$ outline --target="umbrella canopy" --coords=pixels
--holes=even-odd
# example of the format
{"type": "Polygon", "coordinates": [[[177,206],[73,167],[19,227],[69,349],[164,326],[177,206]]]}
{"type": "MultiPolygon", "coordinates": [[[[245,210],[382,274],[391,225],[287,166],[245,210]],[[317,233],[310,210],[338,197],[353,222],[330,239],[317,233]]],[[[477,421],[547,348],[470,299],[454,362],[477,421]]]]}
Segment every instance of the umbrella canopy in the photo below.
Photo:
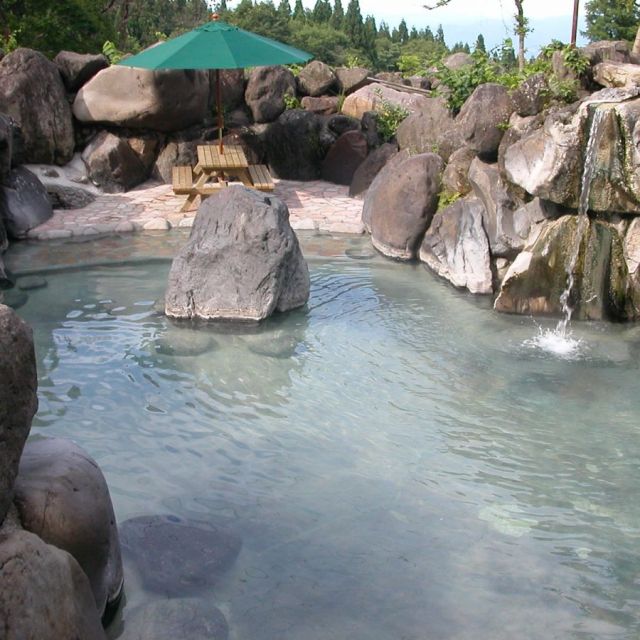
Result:
{"type": "Polygon", "coordinates": [[[232,69],[256,66],[298,63],[306,62],[314,56],[306,52],[215,19],[189,32],[152,47],[134,56],[122,60],[117,64],[154,70],[167,69],[232,69]]]}
{"type": "Polygon", "coordinates": [[[169,69],[205,69],[216,70],[216,101],[221,152],[223,150],[222,139],[223,124],[219,70],[281,64],[302,63],[313,57],[311,54],[271,39],[236,27],[219,20],[214,13],[212,21],[184,34],[152,47],[134,56],[121,60],[118,65],[154,70],[169,69]]]}

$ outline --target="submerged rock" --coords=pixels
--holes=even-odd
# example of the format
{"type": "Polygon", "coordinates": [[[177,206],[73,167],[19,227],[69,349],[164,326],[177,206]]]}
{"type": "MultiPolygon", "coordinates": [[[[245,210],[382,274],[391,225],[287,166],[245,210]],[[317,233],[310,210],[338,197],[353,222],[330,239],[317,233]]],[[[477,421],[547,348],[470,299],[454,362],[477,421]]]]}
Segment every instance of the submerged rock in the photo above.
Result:
{"type": "Polygon", "coordinates": [[[123,553],[129,558],[140,574],[144,587],[149,590],[169,597],[209,591],[217,582],[223,573],[235,562],[241,547],[241,539],[227,528],[202,521],[184,520],[175,516],[158,515],[133,518],[121,524],[120,530],[123,553]]]}
{"type": "Polygon", "coordinates": [[[189,319],[259,321],[277,311],[286,311],[303,305],[307,302],[310,287],[309,274],[296,237],[289,223],[289,212],[285,204],[275,197],[267,196],[242,186],[232,186],[209,198],[201,205],[196,216],[189,241],[172,263],[165,299],[165,313],[171,317],[189,319]]]}
{"type": "Polygon", "coordinates": [[[229,631],[227,622],[222,612],[217,608],[206,601],[193,598],[176,598],[148,604],[136,608],[128,613],[126,621],[126,630],[122,640],[175,640],[180,637],[189,640],[227,640],[229,631]]]}
{"type": "Polygon", "coordinates": [[[95,461],[82,449],[71,441],[57,438],[44,438],[27,442],[20,463],[19,473],[15,485],[15,499],[23,526],[46,542],[66,551],[73,556],[89,579],[98,613],[101,617],[109,605],[117,601],[122,588],[123,572],[115,517],[106,481],[95,461]]]}

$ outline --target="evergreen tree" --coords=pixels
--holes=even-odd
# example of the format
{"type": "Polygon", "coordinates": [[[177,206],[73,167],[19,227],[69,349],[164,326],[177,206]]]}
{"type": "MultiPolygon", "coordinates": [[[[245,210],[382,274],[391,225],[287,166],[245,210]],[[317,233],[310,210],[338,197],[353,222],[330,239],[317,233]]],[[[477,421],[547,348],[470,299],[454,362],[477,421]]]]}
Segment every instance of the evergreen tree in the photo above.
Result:
{"type": "Polygon", "coordinates": [[[358,0],[350,0],[344,20],[343,29],[347,36],[356,47],[360,47],[362,43],[364,26],[363,20],[358,0]]]}
{"type": "Polygon", "coordinates": [[[278,7],[278,13],[280,17],[288,21],[291,17],[291,8],[289,0],[280,0],[278,7]]]}
{"type": "Polygon", "coordinates": [[[483,34],[479,34],[477,37],[476,44],[475,42],[474,50],[478,52],[485,53],[486,55],[486,47],[484,38],[483,34]]]}
{"type": "Polygon", "coordinates": [[[427,41],[431,42],[435,41],[434,35],[432,31],[428,25],[424,30],[423,35],[423,39],[427,41]]]}
{"type": "Polygon", "coordinates": [[[374,16],[368,15],[367,16],[364,23],[363,34],[361,45],[362,48],[365,53],[372,62],[375,67],[377,63],[376,42],[378,32],[374,16]]]}
{"type": "Polygon", "coordinates": [[[341,0],[335,0],[334,6],[331,19],[331,26],[335,29],[342,30],[343,26],[344,18],[344,11],[343,6],[341,0]]]}
{"type": "Polygon", "coordinates": [[[301,0],[296,0],[295,2],[293,14],[292,19],[302,22],[306,21],[306,13],[303,5],[301,0]]]}
{"type": "Polygon", "coordinates": [[[313,10],[311,14],[311,21],[318,23],[325,24],[329,22],[332,16],[332,8],[328,0],[316,0],[313,10]]]}
{"type": "Polygon", "coordinates": [[[415,40],[419,38],[419,35],[417,30],[415,26],[410,30],[409,37],[410,40],[415,40]]]}
{"type": "Polygon", "coordinates": [[[441,24],[440,24],[436,32],[435,39],[434,37],[435,42],[443,46],[446,46],[445,38],[443,28],[441,24]]]}
{"type": "Polygon", "coordinates": [[[409,33],[406,22],[403,17],[400,22],[398,26],[398,36],[400,44],[405,44],[409,39],[409,33]]]}
{"type": "Polygon", "coordinates": [[[378,34],[380,37],[384,37],[390,39],[391,37],[388,24],[384,21],[382,21],[379,26],[378,30],[378,34]]]}
{"type": "Polygon", "coordinates": [[[391,32],[391,39],[393,43],[398,43],[399,45],[400,40],[399,31],[397,27],[394,27],[391,32]]]}
{"type": "Polygon", "coordinates": [[[640,21],[640,8],[637,1],[631,0],[588,0],[585,5],[586,29],[584,33],[591,41],[604,40],[617,40],[621,39],[633,41],[640,21]]]}
{"type": "Polygon", "coordinates": [[[214,6],[216,12],[221,15],[225,14],[228,12],[228,8],[226,0],[219,0],[214,6]]]}

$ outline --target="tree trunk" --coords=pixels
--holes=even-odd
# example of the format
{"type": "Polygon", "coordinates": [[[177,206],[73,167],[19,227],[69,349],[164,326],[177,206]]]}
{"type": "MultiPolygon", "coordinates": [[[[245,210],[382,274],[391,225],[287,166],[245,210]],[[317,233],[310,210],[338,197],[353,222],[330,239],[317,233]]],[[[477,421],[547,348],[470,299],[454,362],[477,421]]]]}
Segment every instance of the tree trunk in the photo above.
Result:
{"type": "Polygon", "coordinates": [[[517,13],[515,17],[516,21],[516,27],[515,31],[518,36],[518,66],[520,71],[523,71],[525,66],[525,37],[528,30],[527,27],[527,21],[524,15],[523,4],[524,0],[514,0],[517,9],[517,13]]]}

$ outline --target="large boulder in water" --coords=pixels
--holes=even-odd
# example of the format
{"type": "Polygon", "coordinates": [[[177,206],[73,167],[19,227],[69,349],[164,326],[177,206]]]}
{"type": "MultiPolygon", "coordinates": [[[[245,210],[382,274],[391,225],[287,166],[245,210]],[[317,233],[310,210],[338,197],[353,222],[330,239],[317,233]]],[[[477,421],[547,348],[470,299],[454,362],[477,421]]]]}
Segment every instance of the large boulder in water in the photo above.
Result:
{"type": "Polygon", "coordinates": [[[199,208],[189,241],[174,260],[170,271],[165,300],[165,312],[170,317],[190,319],[260,321],[276,311],[285,311],[304,305],[309,297],[309,274],[296,237],[289,223],[289,212],[287,206],[277,198],[262,194],[242,186],[231,186],[206,200],[199,208]]]}
{"type": "Polygon", "coordinates": [[[438,155],[429,153],[410,156],[405,152],[401,152],[380,171],[367,192],[364,200],[363,219],[370,228],[373,245],[384,255],[401,260],[415,259],[418,248],[437,206],[443,162],[438,155]]]}
{"type": "Polygon", "coordinates": [[[169,70],[153,71],[116,65],[100,71],[78,91],[73,104],[73,113],[78,120],[85,123],[108,123],[116,126],[169,132],[186,129],[192,125],[201,123],[208,113],[210,82],[209,71],[181,70],[169,70]]]}
{"type": "Polygon", "coordinates": [[[0,619],[3,631],[3,640],[49,639],[54,640],[106,640],[87,577],[73,557],[66,552],[44,542],[36,535],[21,529],[15,520],[9,523],[8,518],[0,529],[0,619]]]}
{"type": "Polygon", "coordinates": [[[105,479],[96,463],[89,454],[71,441],[57,438],[29,440],[24,449],[15,486],[15,500],[23,527],[36,534],[44,541],[68,552],[75,558],[89,579],[98,611],[102,615],[108,606],[119,598],[123,581],[123,570],[114,512],[105,479]]]}
{"type": "Polygon", "coordinates": [[[582,225],[578,216],[568,215],[546,223],[534,241],[520,253],[507,271],[494,306],[497,311],[530,315],[559,315],[563,312],[561,297],[567,286],[571,258],[577,248],[578,253],[573,270],[574,282],[568,302],[573,311],[573,317],[579,319],[626,319],[630,314],[627,296],[627,267],[625,261],[622,241],[616,228],[609,224],[582,218],[582,225]]]}
{"type": "Polygon", "coordinates": [[[53,214],[52,206],[46,190],[44,186],[34,173],[23,167],[17,167],[11,171],[3,186],[0,186],[0,218],[4,220],[4,224],[9,235],[14,238],[20,238],[25,236],[29,230],[41,224],[50,218],[53,214]]]}
{"type": "Polygon", "coordinates": [[[483,206],[480,200],[472,196],[459,200],[448,207],[436,213],[420,247],[419,259],[437,274],[451,282],[454,286],[468,289],[471,293],[482,294],[492,293],[492,277],[489,246],[482,222],[483,206]]]}
{"type": "Polygon", "coordinates": [[[27,49],[20,48],[9,54],[0,61],[0,111],[12,117],[18,124],[22,132],[24,162],[64,165],[71,160],[75,143],[71,110],[67,100],[64,86],[58,68],[40,53],[27,49]]]}
{"type": "Polygon", "coordinates": [[[245,91],[245,100],[251,111],[254,121],[258,123],[266,123],[275,121],[285,110],[285,95],[296,96],[296,82],[293,73],[284,66],[275,66],[257,67],[250,74],[245,91]]]}
{"type": "Polygon", "coordinates": [[[3,521],[13,498],[14,483],[17,475],[20,457],[31,426],[31,422],[38,405],[36,392],[37,380],[35,357],[31,328],[12,310],[6,306],[0,304],[0,393],[0,523],[3,521]]]}

